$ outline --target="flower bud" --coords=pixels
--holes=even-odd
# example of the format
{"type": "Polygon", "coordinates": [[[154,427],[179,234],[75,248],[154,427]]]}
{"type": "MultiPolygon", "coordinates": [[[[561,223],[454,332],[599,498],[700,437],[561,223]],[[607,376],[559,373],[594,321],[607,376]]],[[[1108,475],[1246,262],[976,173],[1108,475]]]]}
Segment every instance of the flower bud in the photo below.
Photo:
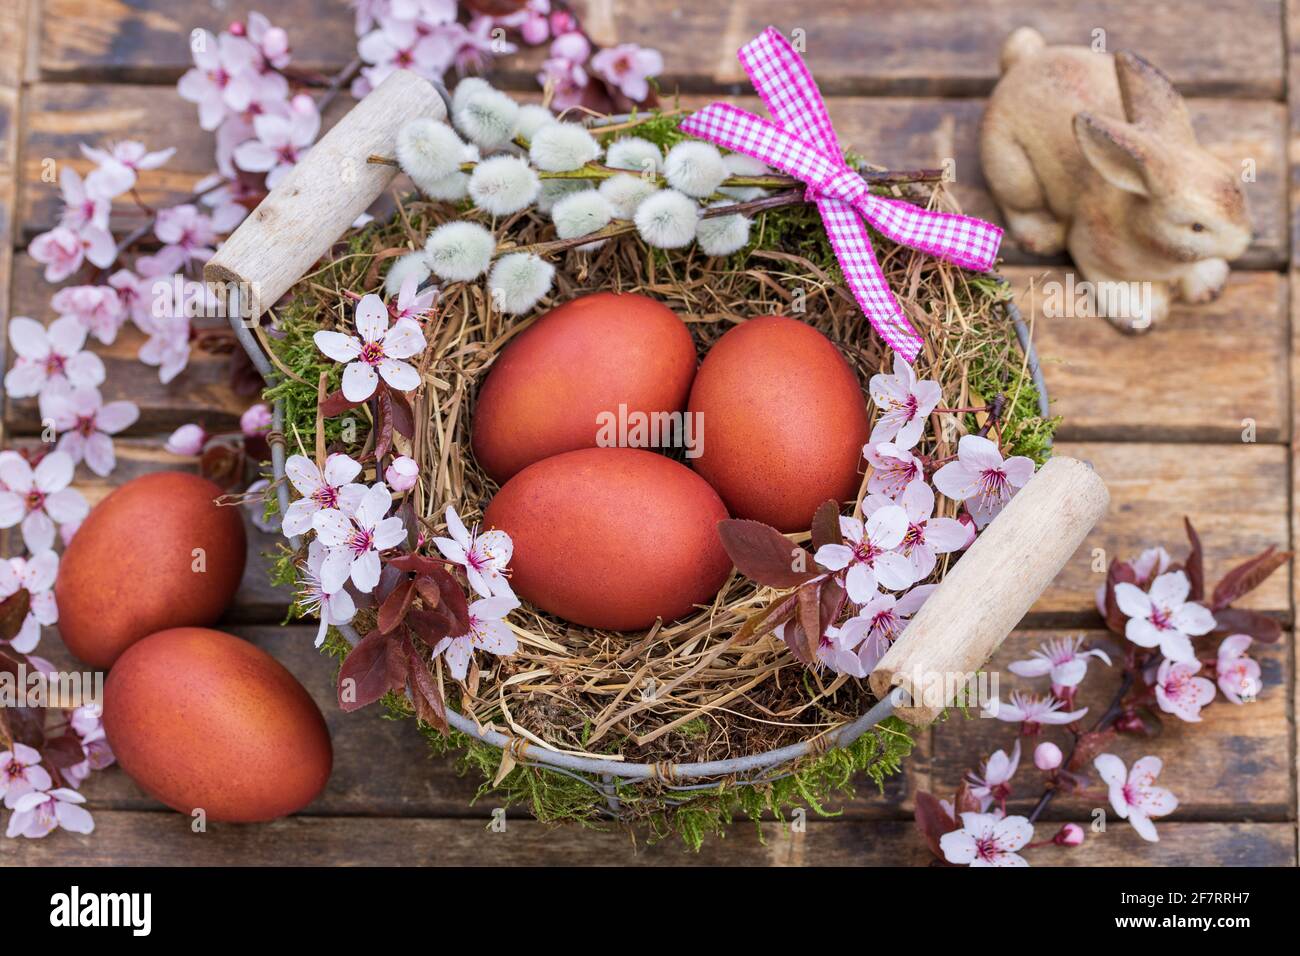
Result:
{"type": "Polygon", "coordinates": [[[1046,771],[1054,770],[1061,765],[1063,758],[1062,752],[1056,744],[1046,741],[1037,746],[1034,753],[1034,763],[1039,770],[1046,771]]]}
{"type": "Polygon", "coordinates": [[[272,422],[272,414],[270,408],[264,403],[259,403],[250,407],[241,415],[240,422],[241,432],[248,437],[255,437],[266,434],[270,429],[272,422]]]}
{"type": "Polygon", "coordinates": [[[1053,838],[1053,842],[1060,846],[1073,847],[1081,845],[1085,838],[1085,832],[1077,823],[1066,823],[1053,838]]]}
{"type": "Polygon", "coordinates": [[[385,472],[385,480],[392,491],[399,492],[405,492],[415,486],[418,476],[418,464],[408,456],[401,456],[394,459],[385,472]]]}
{"type": "Polygon", "coordinates": [[[173,432],[165,444],[166,450],[174,454],[188,456],[197,456],[201,454],[203,447],[207,440],[207,434],[201,426],[192,423],[181,426],[173,432]]]}

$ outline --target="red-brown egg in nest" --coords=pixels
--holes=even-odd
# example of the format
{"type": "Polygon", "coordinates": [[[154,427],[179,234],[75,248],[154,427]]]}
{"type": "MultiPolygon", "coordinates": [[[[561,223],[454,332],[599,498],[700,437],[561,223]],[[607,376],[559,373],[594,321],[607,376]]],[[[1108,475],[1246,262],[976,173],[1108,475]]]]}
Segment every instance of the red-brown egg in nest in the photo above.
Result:
{"type": "Polygon", "coordinates": [[[239,507],[216,505],[222,489],[204,478],[184,472],[156,472],[131,480],[106,497],[83,522],[62,557],[55,592],[59,610],[59,630],[69,649],[83,662],[106,669],[134,642],[149,634],[172,627],[216,624],[238,589],[246,559],[246,536],[239,507]]]}
{"type": "Polygon", "coordinates": [[[128,648],[110,672],[104,691],[104,726],[108,742],[123,770],[154,798],[187,815],[200,808],[210,821],[257,822],[284,816],[305,807],[326,786],[332,767],[332,746],[323,716],[306,689],[275,658],[239,637],[204,628],[182,627],[151,634],[128,648]]]}
{"type": "Polygon", "coordinates": [[[595,293],[564,303],[535,322],[501,352],[481,387],[474,412],[471,441],[476,460],[492,478],[502,484],[530,464],[559,453],[597,446],[602,427],[624,414],[630,420],[659,413],[681,413],[696,370],[696,351],[688,329],[677,315],[658,301],[634,294],[595,293]]]}
{"type": "Polygon", "coordinates": [[[771,316],[751,319],[726,332],[708,352],[696,376],[688,405],[688,414],[698,415],[703,439],[701,453],[690,463],[717,491],[734,517],[760,520],[784,532],[807,531],[817,507],[826,500],[844,501],[855,497],[859,486],[862,449],[869,435],[866,404],[858,377],[830,339],[809,325],[791,318],[771,316]]]}
{"type": "Polygon", "coordinates": [[[576,625],[620,631],[647,628],[658,619],[668,622],[687,615],[695,605],[711,602],[733,567],[719,539],[717,525],[728,513],[714,490],[690,469],[660,454],[637,449],[597,448],[564,453],[542,460],[522,470],[499,491],[485,512],[484,525],[506,531],[514,541],[511,584],[521,598],[576,625]]]}

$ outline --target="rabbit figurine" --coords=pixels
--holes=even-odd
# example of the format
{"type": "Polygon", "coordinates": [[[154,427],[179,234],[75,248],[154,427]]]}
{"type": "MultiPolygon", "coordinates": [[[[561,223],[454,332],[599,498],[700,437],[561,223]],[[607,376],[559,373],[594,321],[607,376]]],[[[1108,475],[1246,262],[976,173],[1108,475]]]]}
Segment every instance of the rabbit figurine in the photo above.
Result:
{"type": "Polygon", "coordinates": [[[1096,309],[1124,331],[1143,331],[1166,316],[1173,297],[1197,304],[1215,299],[1225,287],[1231,261],[1246,251],[1252,236],[1243,190],[1233,170],[1198,144],[1183,100],[1163,73],[1128,51],[1112,56],[1076,46],[1047,46],[1040,33],[1023,27],[1009,35],[1001,51],[1002,76],[991,96],[981,127],[980,146],[984,175],[1015,239],[1029,252],[1047,256],[1067,250],[1095,294],[1096,309]]]}

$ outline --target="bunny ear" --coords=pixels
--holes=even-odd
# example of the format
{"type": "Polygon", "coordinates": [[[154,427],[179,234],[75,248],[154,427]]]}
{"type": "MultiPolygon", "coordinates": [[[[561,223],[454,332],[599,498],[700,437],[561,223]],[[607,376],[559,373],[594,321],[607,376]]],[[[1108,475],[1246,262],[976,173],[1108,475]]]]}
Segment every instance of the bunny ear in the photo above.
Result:
{"type": "Polygon", "coordinates": [[[1120,189],[1142,196],[1152,196],[1152,151],[1146,137],[1138,127],[1122,121],[1081,112],[1075,115],[1073,124],[1075,137],[1087,161],[1106,181],[1120,189]]]}
{"type": "Polygon", "coordinates": [[[1194,138],[1189,112],[1183,99],[1166,75],[1141,57],[1131,52],[1121,51],[1115,55],[1116,72],[1125,114],[1130,122],[1156,132],[1186,138],[1194,138]]]}

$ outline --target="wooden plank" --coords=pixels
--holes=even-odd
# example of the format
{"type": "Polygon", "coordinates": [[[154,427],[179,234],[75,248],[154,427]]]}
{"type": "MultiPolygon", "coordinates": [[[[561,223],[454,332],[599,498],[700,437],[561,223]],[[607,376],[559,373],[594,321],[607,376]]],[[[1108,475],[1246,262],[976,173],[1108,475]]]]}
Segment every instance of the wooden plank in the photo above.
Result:
{"type": "Polygon", "coordinates": [[[0,88],[16,89],[22,82],[28,32],[28,0],[9,0],[0,11],[0,88]]]}
{"type": "MultiPolygon", "coordinates": [[[[559,828],[507,817],[500,833],[475,820],[295,817],[263,825],[212,825],[206,833],[192,834],[188,819],[175,814],[112,812],[96,813],[96,831],[85,836],[62,832],[42,840],[0,841],[0,865],[15,866],[174,866],[252,865],[257,866],[389,865],[396,866],[921,866],[932,859],[910,822],[810,822],[804,831],[791,831],[776,823],[762,825],[761,833],[747,823],[733,826],[725,840],[707,839],[700,853],[691,853],[673,840],[650,846],[635,843],[625,832],[559,828]]],[[[1145,844],[1126,826],[1090,839],[1077,849],[1046,847],[1029,852],[1036,865],[1099,866],[1294,866],[1294,826],[1287,823],[1185,823],[1164,825],[1159,844],[1145,844]]]]}
{"type": "MultiPolygon", "coordinates": [[[[1199,531],[1205,548],[1207,582],[1216,582],[1229,568],[1271,545],[1289,546],[1288,451],[1285,447],[1256,444],[1212,445],[1078,443],[1064,442],[1057,445],[1058,452],[1091,462],[1108,484],[1111,494],[1110,510],[1034,608],[1029,619],[1034,626],[1086,624],[1097,621],[1093,594],[1111,557],[1132,558],[1148,547],[1163,545],[1179,559],[1187,552],[1182,522],[1186,514],[1199,531]]],[[[1285,572],[1276,573],[1239,605],[1290,618],[1290,590],[1285,572]]]]}
{"type": "MultiPolygon", "coordinates": [[[[195,182],[213,170],[212,138],[197,133],[194,107],[172,92],[154,87],[37,84],[29,91],[30,120],[22,167],[21,221],[29,236],[52,225],[61,204],[57,186],[41,181],[42,161],[48,156],[84,172],[90,167],[77,148],[82,140],[93,143],[130,136],[154,147],[177,145],[178,151],[166,168],[141,178],[143,201],[155,206],[174,203],[191,193],[195,182]]],[[[897,167],[935,166],[955,161],[955,191],[966,212],[996,221],[1001,220],[979,170],[978,128],[984,105],[981,100],[891,99],[848,97],[831,100],[830,106],[843,146],[879,164],[897,167]]],[[[1258,177],[1247,192],[1258,236],[1239,264],[1244,268],[1274,267],[1285,261],[1287,245],[1284,106],[1260,101],[1193,100],[1190,107],[1203,143],[1236,168],[1244,157],[1256,160],[1258,177]]],[[[138,222],[138,214],[125,205],[113,224],[121,231],[138,222]]],[[[1029,258],[1008,241],[1002,251],[1009,262],[1042,261],[1029,258]]],[[[710,97],[683,97],[684,108],[704,106],[710,97]]],[[[326,119],[340,115],[352,101],[342,96],[326,119]]],[[[762,112],[756,98],[737,97],[739,104],[762,112]]]]}
{"type": "MultiPolygon", "coordinates": [[[[1293,681],[1288,636],[1275,645],[1255,644],[1250,652],[1262,668],[1263,689],[1256,703],[1237,706],[1221,697],[1205,711],[1201,723],[1189,724],[1162,712],[1162,732],[1154,741],[1125,735],[1110,749],[1128,763],[1147,754],[1160,755],[1165,765],[1159,781],[1179,798],[1180,806],[1170,820],[1291,820],[1295,804],[1295,778],[1291,770],[1289,704],[1293,681]]],[[[938,796],[949,799],[965,773],[979,770],[979,763],[998,748],[1010,753],[1019,726],[988,718],[955,716],[936,728],[932,768],[938,796]]],[[[1090,709],[1082,724],[1089,727],[1107,708],[1120,683],[1123,641],[1103,630],[1085,632],[1089,647],[1105,647],[1117,665],[1108,669],[1102,661],[1092,660],[1078,703],[1090,709]]],[[[1064,636],[1060,631],[1023,631],[1011,635],[987,668],[998,676],[1003,701],[1016,689],[1046,692],[1047,680],[1019,678],[1005,669],[1011,661],[1026,659],[1043,641],[1064,636]]],[[[1027,813],[1041,793],[1041,775],[1032,765],[1033,749],[1040,740],[1051,740],[1068,753],[1070,736],[1059,728],[1045,728],[1040,738],[1021,738],[1021,769],[1013,781],[1014,796],[1008,812],[1027,813]]],[[[1090,798],[1075,796],[1057,798],[1048,808],[1046,820],[1086,819],[1097,804],[1095,795],[1090,798]]],[[[1089,766],[1083,769],[1097,784],[1096,772],[1089,766]]],[[[1111,826],[1121,825],[1106,806],[1111,826]]],[[[1217,643],[1205,644],[1211,657],[1217,643]]]]}
{"type": "Polygon", "coordinates": [[[1119,332],[1104,318],[1059,313],[1060,292],[1079,276],[1061,268],[1016,267],[1003,271],[1017,289],[1017,302],[1026,321],[1030,322],[1055,413],[1063,418],[1058,437],[1065,440],[1240,442],[1247,433],[1260,442],[1287,441],[1290,423],[1288,361],[1290,339],[1285,278],[1273,272],[1235,272],[1219,300],[1202,306],[1177,305],[1166,322],[1148,334],[1133,337],[1119,332]]]}
{"type": "MultiPolygon", "coordinates": [[[[821,0],[812,16],[782,0],[749,0],[728,4],[685,4],[670,0],[620,4],[594,0],[576,5],[587,14],[586,24],[602,43],[633,42],[661,49],[667,60],[664,89],[713,90],[744,82],[734,51],[768,24],[799,33],[817,80],[827,94],[973,95],[987,93],[997,79],[998,52],[1005,36],[1021,24],[1037,27],[1051,43],[1102,44],[1107,50],[1136,49],[1165,70],[1181,88],[1191,93],[1279,98],[1284,90],[1280,0],[1240,0],[1230,5],[1204,1],[1194,4],[1134,4],[1121,0],[1097,0],[1083,7],[1069,0],[972,4],[951,0],[899,5],[888,0],[821,0]]],[[[118,0],[46,0],[40,59],[43,76],[64,79],[110,79],[117,82],[173,80],[190,65],[187,37],[195,26],[217,30],[259,4],[245,0],[215,5],[199,0],[136,0],[126,7],[118,0]]],[[[310,0],[281,0],[269,14],[289,30],[297,66],[334,70],[353,57],[356,43],[351,14],[340,9],[323,12],[310,0]]],[[[498,71],[522,82],[534,72],[545,47],[498,62],[498,71]]]]}
{"type": "MultiPolygon", "coordinates": [[[[106,380],[100,389],[106,401],[129,399],[138,405],[142,414],[129,433],[150,434],[169,431],[186,422],[199,422],[214,432],[236,428],[239,415],[257,399],[238,395],[230,388],[230,356],[193,348],[188,368],[168,384],[160,383],[157,368],[141,364],[137,354],[147,338],[131,323],[126,323],[110,347],[90,338],[86,346],[100,356],[106,367],[106,380]]],[[[13,287],[8,302],[12,314],[32,317],[46,324],[55,317],[48,304],[57,287],[44,282],[41,266],[22,250],[15,255],[13,287]]],[[[5,418],[7,427],[16,434],[37,434],[42,427],[35,398],[8,400],[5,418]]],[[[201,320],[197,324],[209,327],[224,327],[224,319],[201,320]]]]}

